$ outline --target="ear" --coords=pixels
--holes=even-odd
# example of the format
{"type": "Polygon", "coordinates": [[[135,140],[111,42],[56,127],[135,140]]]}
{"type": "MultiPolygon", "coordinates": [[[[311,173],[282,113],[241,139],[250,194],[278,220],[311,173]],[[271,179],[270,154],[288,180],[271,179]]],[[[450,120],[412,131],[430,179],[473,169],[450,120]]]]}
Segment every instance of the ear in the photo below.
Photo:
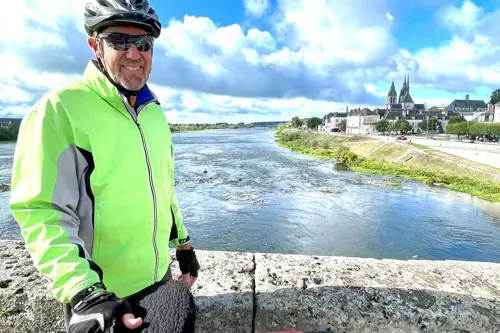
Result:
{"type": "Polygon", "coordinates": [[[87,41],[89,46],[91,49],[91,50],[96,57],[98,57],[100,54],[97,41],[96,40],[94,36],[90,36],[87,41]]]}

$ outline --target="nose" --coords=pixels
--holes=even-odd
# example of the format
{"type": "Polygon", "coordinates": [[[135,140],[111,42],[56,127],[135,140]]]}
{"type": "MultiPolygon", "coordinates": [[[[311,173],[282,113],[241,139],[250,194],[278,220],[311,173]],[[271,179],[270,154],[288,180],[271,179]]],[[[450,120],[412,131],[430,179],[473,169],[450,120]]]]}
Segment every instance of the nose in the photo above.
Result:
{"type": "Polygon", "coordinates": [[[133,60],[137,60],[141,58],[140,52],[135,45],[136,44],[132,44],[132,46],[127,50],[126,57],[133,60]]]}

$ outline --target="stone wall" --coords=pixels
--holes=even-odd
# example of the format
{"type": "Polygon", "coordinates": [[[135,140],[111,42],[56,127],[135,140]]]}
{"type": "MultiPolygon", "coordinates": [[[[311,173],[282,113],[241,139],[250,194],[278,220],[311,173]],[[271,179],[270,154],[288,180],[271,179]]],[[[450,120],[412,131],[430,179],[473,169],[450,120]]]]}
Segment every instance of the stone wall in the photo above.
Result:
{"type": "MultiPolygon", "coordinates": [[[[251,253],[198,251],[197,252],[202,269],[199,279],[193,288],[198,313],[197,332],[246,333],[288,330],[347,332],[462,332],[500,332],[500,264],[469,262],[435,261],[407,261],[251,253]]],[[[60,306],[51,296],[47,281],[38,274],[21,242],[0,241],[0,332],[64,332],[60,306]]],[[[175,262],[173,267],[174,277],[179,271],[175,262]]]]}

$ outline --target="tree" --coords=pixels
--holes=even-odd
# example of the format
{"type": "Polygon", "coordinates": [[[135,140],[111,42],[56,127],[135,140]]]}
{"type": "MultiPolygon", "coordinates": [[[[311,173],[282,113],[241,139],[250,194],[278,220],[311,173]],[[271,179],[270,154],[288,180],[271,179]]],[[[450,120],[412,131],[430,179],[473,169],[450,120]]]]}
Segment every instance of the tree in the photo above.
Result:
{"type": "Polygon", "coordinates": [[[343,120],[339,123],[339,130],[345,132],[346,130],[346,121],[345,119],[343,120]]]}
{"type": "Polygon", "coordinates": [[[320,118],[316,117],[312,117],[307,120],[307,124],[308,128],[313,129],[317,128],[318,126],[322,124],[322,120],[320,118]]]}
{"type": "Polygon", "coordinates": [[[469,134],[468,129],[468,122],[459,122],[457,123],[451,124],[446,127],[446,133],[449,134],[457,134],[460,139],[460,135],[465,135],[469,134]]]}
{"type": "Polygon", "coordinates": [[[405,133],[410,131],[411,130],[411,126],[407,120],[404,120],[400,119],[393,124],[393,130],[397,132],[405,133]]]}
{"type": "Polygon", "coordinates": [[[423,131],[434,131],[438,130],[438,122],[436,118],[433,118],[429,119],[425,119],[421,122],[418,124],[419,128],[423,131]]]}
{"type": "Polygon", "coordinates": [[[13,141],[17,140],[20,124],[20,122],[14,122],[16,121],[12,122],[7,126],[0,126],[0,141],[13,141]]]}
{"type": "Polygon", "coordinates": [[[375,123],[375,127],[378,132],[385,133],[390,131],[391,129],[391,123],[387,120],[380,120],[375,123]]]}
{"type": "Polygon", "coordinates": [[[490,104],[495,104],[499,102],[500,102],[500,89],[497,89],[493,91],[490,97],[490,104]]]}
{"type": "Polygon", "coordinates": [[[433,111],[439,111],[439,108],[437,106],[433,106],[428,110],[433,111]]]}
{"type": "Polygon", "coordinates": [[[302,126],[302,122],[300,121],[298,117],[293,117],[291,122],[291,126],[295,128],[297,128],[301,126],[302,126]]]}
{"type": "Polygon", "coordinates": [[[462,122],[464,122],[467,120],[461,115],[459,116],[454,116],[450,119],[449,124],[449,125],[462,122]]]}

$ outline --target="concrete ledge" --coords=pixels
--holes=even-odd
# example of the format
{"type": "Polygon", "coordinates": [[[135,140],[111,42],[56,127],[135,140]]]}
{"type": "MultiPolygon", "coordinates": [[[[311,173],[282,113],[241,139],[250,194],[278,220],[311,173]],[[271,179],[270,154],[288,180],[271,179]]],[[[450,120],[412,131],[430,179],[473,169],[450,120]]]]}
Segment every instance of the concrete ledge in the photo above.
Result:
{"type": "Polygon", "coordinates": [[[334,332],[500,332],[500,264],[439,261],[406,261],[329,257],[316,257],[293,255],[255,254],[257,302],[256,332],[290,329],[301,330],[323,330],[330,329],[334,332]]]}
{"type": "MultiPolygon", "coordinates": [[[[404,261],[351,258],[228,252],[214,252],[197,250],[202,271],[193,291],[197,305],[197,332],[260,333],[283,330],[330,330],[334,332],[462,332],[500,332],[500,264],[468,262],[434,261],[404,261]]],[[[64,333],[60,305],[51,297],[47,282],[35,269],[22,243],[18,241],[0,241],[0,332],[59,332],[64,333]]],[[[179,271],[175,262],[173,268],[174,277],[179,271]]]]}

